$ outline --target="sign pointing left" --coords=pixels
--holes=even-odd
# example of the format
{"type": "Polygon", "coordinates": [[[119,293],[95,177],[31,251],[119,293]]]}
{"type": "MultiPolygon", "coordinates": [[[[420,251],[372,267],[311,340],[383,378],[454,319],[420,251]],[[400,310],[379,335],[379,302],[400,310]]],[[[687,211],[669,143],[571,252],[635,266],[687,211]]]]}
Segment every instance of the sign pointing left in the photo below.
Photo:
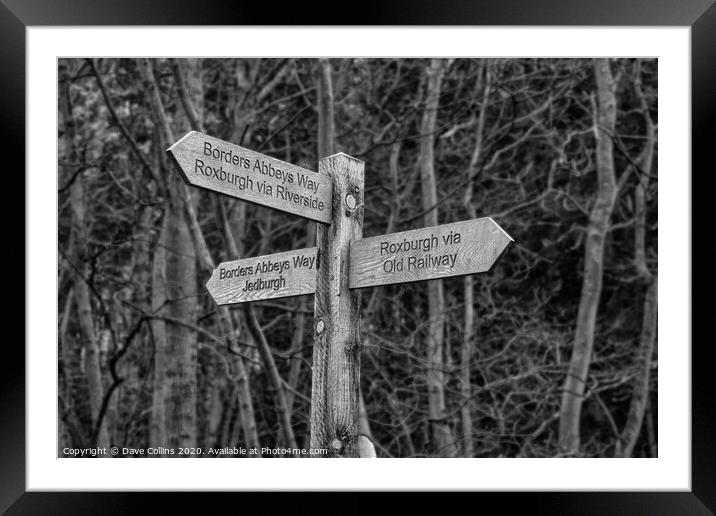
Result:
{"type": "Polygon", "coordinates": [[[167,150],[179,166],[185,181],[190,185],[207,189],[328,224],[331,220],[332,183],[329,177],[196,131],[191,131],[167,150]]]}
{"type": "Polygon", "coordinates": [[[308,248],[221,263],[214,271],[206,286],[211,296],[218,305],[223,305],[294,296],[314,293],[316,287],[317,247],[308,248]]]}

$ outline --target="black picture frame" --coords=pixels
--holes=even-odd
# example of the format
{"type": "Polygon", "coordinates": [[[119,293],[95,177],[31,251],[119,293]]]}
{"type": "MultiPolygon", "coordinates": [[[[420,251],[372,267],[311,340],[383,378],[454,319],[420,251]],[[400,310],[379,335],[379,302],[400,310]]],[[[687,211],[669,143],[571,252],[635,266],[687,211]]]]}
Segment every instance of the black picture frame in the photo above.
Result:
{"type": "MultiPolygon", "coordinates": [[[[16,171],[25,170],[25,140],[25,90],[26,28],[31,26],[116,25],[323,25],[531,25],[690,26],[692,30],[692,180],[696,170],[706,171],[710,140],[709,126],[716,111],[716,70],[713,55],[716,50],[716,7],[711,0],[604,0],[590,3],[560,0],[441,1],[365,1],[355,10],[337,20],[339,12],[299,2],[280,7],[268,2],[174,1],[101,0],[0,0],[0,93],[1,112],[0,136],[5,156],[17,158],[15,165],[5,162],[5,189],[16,200],[0,203],[5,236],[13,250],[0,258],[5,274],[5,296],[13,296],[5,312],[8,329],[20,329],[17,336],[6,340],[3,354],[0,399],[0,510],[8,514],[122,514],[147,510],[149,498],[159,498],[167,511],[173,506],[189,508],[185,494],[87,493],[54,493],[25,492],[25,354],[19,343],[25,332],[17,321],[26,320],[25,294],[20,303],[18,292],[26,292],[19,276],[8,271],[25,270],[25,225],[18,224],[18,213],[25,213],[23,202],[25,189],[24,176],[16,171]],[[329,11],[337,15],[329,20],[329,11]]],[[[692,492],[654,492],[479,494],[484,500],[497,501],[504,512],[526,503],[534,514],[712,514],[716,507],[716,406],[711,395],[711,339],[692,339],[692,492]]],[[[220,504],[228,495],[214,495],[211,504],[220,504]]],[[[709,220],[708,215],[699,216],[692,208],[692,220],[709,220]]],[[[55,295],[54,286],[48,286],[48,295],[55,295]]]]}

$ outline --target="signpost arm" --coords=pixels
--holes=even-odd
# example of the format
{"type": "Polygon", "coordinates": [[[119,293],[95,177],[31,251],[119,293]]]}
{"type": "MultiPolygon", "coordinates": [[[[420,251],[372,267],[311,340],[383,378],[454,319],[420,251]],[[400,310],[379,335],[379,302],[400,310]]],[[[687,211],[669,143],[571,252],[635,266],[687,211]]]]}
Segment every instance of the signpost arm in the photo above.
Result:
{"type": "Polygon", "coordinates": [[[340,153],[322,159],[319,164],[319,173],[327,175],[332,179],[333,189],[332,216],[331,225],[317,224],[318,263],[314,315],[314,343],[312,371],[311,431],[310,447],[328,449],[328,457],[358,457],[360,366],[360,315],[361,289],[348,290],[349,242],[362,238],[363,219],[364,162],[340,153]]]}

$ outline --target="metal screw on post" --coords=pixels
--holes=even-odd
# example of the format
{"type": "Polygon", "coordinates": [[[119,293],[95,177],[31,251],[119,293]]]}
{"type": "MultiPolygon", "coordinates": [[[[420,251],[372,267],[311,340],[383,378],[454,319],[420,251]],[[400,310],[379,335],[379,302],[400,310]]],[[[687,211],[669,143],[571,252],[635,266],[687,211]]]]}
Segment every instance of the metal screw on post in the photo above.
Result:
{"type": "Polygon", "coordinates": [[[356,198],[351,194],[347,194],[345,198],[346,205],[350,211],[354,210],[357,204],[356,198]]]}

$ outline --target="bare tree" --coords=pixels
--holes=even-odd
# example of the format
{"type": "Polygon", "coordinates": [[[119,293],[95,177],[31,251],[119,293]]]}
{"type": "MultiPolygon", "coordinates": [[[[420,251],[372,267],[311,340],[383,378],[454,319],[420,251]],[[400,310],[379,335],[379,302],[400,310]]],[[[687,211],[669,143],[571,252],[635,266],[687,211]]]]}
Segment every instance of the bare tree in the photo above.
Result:
{"type": "Polygon", "coordinates": [[[631,401],[626,422],[616,446],[616,456],[625,457],[631,456],[641,430],[649,398],[649,384],[652,354],[656,338],[658,303],[657,277],[650,272],[646,258],[646,194],[652,169],[654,151],[656,140],[656,130],[642,86],[640,60],[637,60],[634,82],[634,89],[639,102],[639,107],[645,122],[646,131],[644,148],[641,154],[639,164],[641,171],[637,180],[634,197],[635,215],[634,261],[638,277],[646,286],[643,306],[642,327],[635,362],[636,370],[631,401]]]}
{"type": "MultiPolygon", "coordinates": [[[[221,307],[218,311],[220,326],[228,341],[229,350],[233,350],[234,358],[233,363],[236,370],[236,390],[238,398],[239,412],[246,441],[250,447],[260,448],[248,375],[243,359],[240,354],[235,351],[238,347],[237,332],[229,311],[227,307],[221,307]]],[[[204,236],[198,221],[195,205],[191,198],[189,193],[184,184],[178,184],[178,191],[184,212],[186,213],[196,255],[205,273],[210,275],[215,267],[204,236]]],[[[181,71],[175,67],[175,76],[177,80],[183,106],[192,128],[199,131],[203,130],[203,123],[197,116],[184,84],[181,71]]],[[[224,217],[223,224],[228,246],[237,254],[238,249],[224,217]]],[[[157,96],[154,110],[162,116],[163,110],[161,98],[157,96]]],[[[171,129],[164,123],[165,136],[168,141],[174,141],[171,129]]],[[[157,91],[155,82],[152,88],[157,91]]]]}
{"type": "Polygon", "coordinates": [[[594,59],[594,72],[597,88],[597,100],[594,118],[594,133],[596,144],[597,189],[587,228],[585,245],[583,281],[571,358],[563,389],[559,427],[559,444],[563,452],[571,455],[579,453],[580,439],[580,421],[581,411],[593,347],[597,312],[602,289],[604,250],[610,220],[616,196],[616,185],[612,139],[615,127],[616,111],[615,84],[608,59],[594,59]]]}
{"type": "Polygon", "coordinates": [[[99,343],[95,328],[89,283],[92,272],[92,259],[89,253],[90,236],[87,215],[87,199],[82,168],[78,166],[79,156],[75,147],[75,123],[73,119],[70,89],[70,77],[67,65],[60,70],[63,78],[59,101],[64,127],[64,141],[66,154],[69,162],[80,168],[70,188],[70,199],[73,216],[72,220],[73,242],[72,256],[74,276],[74,294],[82,338],[81,349],[84,356],[84,369],[88,383],[90,411],[93,431],[89,437],[91,442],[101,447],[107,447],[109,443],[109,436],[101,411],[104,390],[100,360],[99,343]]]}
{"type": "MultiPolygon", "coordinates": [[[[429,413],[437,454],[449,456],[454,454],[454,439],[448,423],[446,409],[444,371],[443,373],[444,357],[445,298],[442,280],[434,280],[427,283],[428,307],[428,329],[426,337],[427,355],[427,378],[429,413]]],[[[421,177],[423,207],[425,211],[424,221],[425,227],[438,226],[437,194],[434,151],[437,113],[439,105],[442,80],[446,65],[442,59],[431,59],[429,66],[425,70],[424,109],[421,122],[419,166],[421,177]]]]}
{"type": "MultiPolygon", "coordinates": [[[[464,332],[461,353],[461,394],[463,398],[461,410],[463,446],[463,453],[465,457],[473,457],[474,453],[471,407],[471,364],[472,350],[475,345],[475,317],[474,294],[474,278],[471,274],[464,277],[464,332]]],[[[490,77],[487,60],[484,60],[477,81],[476,90],[481,93],[482,99],[476,127],[475,143],[467,172],[468,178],[464,196],[464,203],[470,219],[477,218],[477,211],[473,199],[474,176],[477,174],[480,161],[483,157],[483,137],[488,101],[490,93],[490,77]]]]}
{"type": "MultiPolygon", "coordinates": [[[[153,326],[155,347],[154,388],[151,441],[154,446],[178,447],[196,447],[197,441],[196,406],[197,384],[197,346],[195,333],[184,326],[169,323],[161,319],[154,319],[153,326]]],[[[181,320],[194,321],[196,314],[196,260],[190,232],[179,191],[183,187],[177,174],[170,173],[166,180],[166,204],[160,236],[155,250],[153,270],[153,296],[152,307],[154,313],[181,320]]],[[[166,147],[168,142],[167,135],[172,133],[168,116],[164,110],[150,60],[138,59],[137,65],[150,100],[155,122],[160,128],[160,146],[166,147]]]]}

